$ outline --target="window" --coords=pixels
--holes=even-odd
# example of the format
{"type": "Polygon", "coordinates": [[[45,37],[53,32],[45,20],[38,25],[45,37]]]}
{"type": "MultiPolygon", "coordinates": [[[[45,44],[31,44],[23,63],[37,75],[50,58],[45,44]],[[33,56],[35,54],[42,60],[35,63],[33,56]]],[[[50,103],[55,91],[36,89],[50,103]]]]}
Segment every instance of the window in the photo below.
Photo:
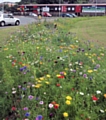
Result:
{"type": "Polygon", "coordinates": [[[4,18],[9,18],[9,16],[7,15],[3,15],[4,18]]]}

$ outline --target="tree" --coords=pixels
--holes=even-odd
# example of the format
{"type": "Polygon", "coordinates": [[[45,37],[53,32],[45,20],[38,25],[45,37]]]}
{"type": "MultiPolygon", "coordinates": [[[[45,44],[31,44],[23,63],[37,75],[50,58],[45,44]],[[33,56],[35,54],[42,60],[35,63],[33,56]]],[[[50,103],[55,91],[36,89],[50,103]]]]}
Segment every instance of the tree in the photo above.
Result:
{"type": "Polygon", "coordinates": [[[69,3],[88,3],[89,0],[20,0],[22,1],[18,4],[27,4],[31,3],[44,4],[57,4],[66,2],[69,3]]]}

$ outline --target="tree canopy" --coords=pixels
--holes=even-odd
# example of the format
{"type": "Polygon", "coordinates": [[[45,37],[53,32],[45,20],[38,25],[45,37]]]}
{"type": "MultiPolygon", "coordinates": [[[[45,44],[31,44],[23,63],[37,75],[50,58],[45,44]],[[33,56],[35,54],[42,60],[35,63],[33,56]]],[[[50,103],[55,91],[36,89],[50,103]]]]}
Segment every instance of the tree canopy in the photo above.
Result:
{"type": "Polygon", "coordinates": [[[86,3],[90,0],[20,0],[22,1],[18,4],[27,4],[31,3],[42,4],[57,4],[62,3],[60,4],[65,3],[86,3]]]}

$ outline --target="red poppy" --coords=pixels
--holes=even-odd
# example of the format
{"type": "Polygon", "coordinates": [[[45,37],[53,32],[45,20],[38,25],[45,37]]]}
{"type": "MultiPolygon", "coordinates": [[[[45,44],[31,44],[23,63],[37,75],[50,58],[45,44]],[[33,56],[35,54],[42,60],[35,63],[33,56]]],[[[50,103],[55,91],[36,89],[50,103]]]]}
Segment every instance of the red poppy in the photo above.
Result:
{"type": "Polygon", "coordinates": [[[64,76],[62,75],[60,76],[57,77],[59,78],[64,78],[64,76]]]}
{"type": "Polygon", "coordinates": [[[14,60],[12,61],[16,63],[17,60],[14,60]]]}
{"type": "Polygon", "coordinates": [[[58,83],[55,85],[58,87],[61,85],[58,83]]]}
{"type": "Polygon", "coordinates": [[[60,108],[59,107],[59,104],[55,104],[54,107],[56,109],[60,108]]]}
{"type": "Polygon", "coordinates": [[[13,106],[11,109],[12,111],[16,111],[16,107],[13,106]]]}
{"type": "Polygon", "coordinates": [[[96,96],[92,96],[92,100],[95,101],[99,100],[98,99],[96,96]]]}

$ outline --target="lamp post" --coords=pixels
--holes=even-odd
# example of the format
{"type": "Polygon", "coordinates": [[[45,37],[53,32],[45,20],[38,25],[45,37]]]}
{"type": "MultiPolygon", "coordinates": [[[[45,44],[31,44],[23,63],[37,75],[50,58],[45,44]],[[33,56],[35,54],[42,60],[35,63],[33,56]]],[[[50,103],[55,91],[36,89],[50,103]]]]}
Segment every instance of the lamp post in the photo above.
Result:
{"type": "Polygon", "coordinates": [[[60,0],[59,1],[59,18],[60,16],[60,11],[61,9],[60,4],[60,0]]]}
{"type": "Polygon", "coordinates": [[[95,16],[97,16],[97,0],[95,2],[95,16]]]}

